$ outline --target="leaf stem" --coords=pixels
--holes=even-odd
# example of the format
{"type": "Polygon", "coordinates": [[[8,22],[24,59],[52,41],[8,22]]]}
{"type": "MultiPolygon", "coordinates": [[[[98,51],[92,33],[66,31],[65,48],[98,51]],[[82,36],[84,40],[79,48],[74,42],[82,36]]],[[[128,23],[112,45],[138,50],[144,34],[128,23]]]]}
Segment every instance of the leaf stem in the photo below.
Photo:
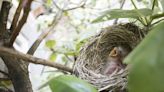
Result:
{"type": "Polygon", "coordinates": [[[131,0],[131,2],[136,10],[137,9],[138,9],[133,0],[131,0]]]}
{"type": "Polygon", "coordinates": [[[154,10],[155,4],[157,1],[158,0],[153,0],[152,10],[154,10]]]}

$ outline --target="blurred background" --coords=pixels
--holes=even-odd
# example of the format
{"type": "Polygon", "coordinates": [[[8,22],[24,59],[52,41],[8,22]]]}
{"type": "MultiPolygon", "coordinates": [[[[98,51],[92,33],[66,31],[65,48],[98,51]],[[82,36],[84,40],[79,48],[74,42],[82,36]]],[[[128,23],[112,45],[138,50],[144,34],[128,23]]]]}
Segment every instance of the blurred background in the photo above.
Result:
{"type": "MultiPolygon", "coordinates": [[[[14,44],[14,47],[18,50],[24,53],[26,53],[30,47],[31,47],[41,34],[46,33],[49,35],[44,39],[35,53],[34,56],[41,58],[47,59],[64,65],[70,67],[73,65],[82,46],[90,37],[95,35],[97,33],[103,28],[111,25],[117,22],[118,23],[133,22],[136,20],[130,19],[126,19],[112,20],[104,22],[98,23],[91,23],[94,19],[98,17],[103,11],[113,9],[134,9],[134,8],[131,3],[130,0],[34,0],[31,7],[31,11],[28,17],[28,19],[21,32],[17,38],[14,44]]],[[[55,76],[60,75],[65,73],[65,72],[57,70],[56,69],[40,65],[30,64],[29,68],[31,81],[32,81],[32,85],[34,90],[34,92],[49,92],[47,87],[39,91],[37,89],[40,85],[44,83],[49,79],[55,76]]],[[[12,0],[12,9],[11,7],[8,23],[9,28],[16,9],[18,5],[19,0],[12,0]]],[[[135,2],[139,8],[150,7],[150,4],[151,6],[153,0],[135,0],[135,2]]]]}

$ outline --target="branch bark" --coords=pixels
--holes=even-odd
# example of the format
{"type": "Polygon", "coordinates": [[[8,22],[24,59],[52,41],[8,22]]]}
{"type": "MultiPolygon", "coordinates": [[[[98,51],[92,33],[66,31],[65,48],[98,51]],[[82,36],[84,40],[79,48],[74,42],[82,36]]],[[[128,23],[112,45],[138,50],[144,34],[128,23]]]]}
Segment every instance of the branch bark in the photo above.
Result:
{"type": "Polygon", "coordinates": [[[7,48],[3,47],[0,47],[0,56],[10,57],[19,59],[23,61],[32,63],[37,64],[39,64],[52,67],[62,70],[72,73],[74,71],[72,69],[63,65],[56,63],[55,63],[51,61],[46,60],[39,58],[35,57],[31,55],[20,53],[22,52],[15,51],[12,49],[7,48]]]}
{"type": "MultiPolygon", "coordinates": [[[[9,78],[10,78],[14,87],[15,92],[33,92],[31,83],[29,77],[28,69],[28,65],[26,63],[19,59],[12,57],[5,56],[1,56],[1,57],[3,60],[8,69],[9,78]]],[[[2,37],[0,37],[0,41],[6,44],[0,44],[0,46],[5,46],[10,48],[14,48],[12,47],[14,40],[15,42],[15,40],[21,29],[24,24],[25,23],[28,16],[29,10],[30,12],[30,7],[32,0],[22,0],[20,1],[24,2],[24,13],[22,18],[19,22],[18,26],[14,26],[16,27],[11,35],[10,32],[8,32],[6,22],[7,24],[7,19],[9,18],[5,17],[0,17],[1,19],[0,23],[3,25],[0,27],[2,33],[3,33],[2,37]],[[11,39],[10,39],[9,35],[10,36],[12,35],[11,39]],[[7,43],[6,41],[7,39],[7,43]]],[[[2,16],[2,14],[8,16],[9,9],[5,6],[9,6],[10,4],[10,2],[6,3],[2,10],[0,15],[2,16]]],[[[19,14],[14,19],[18,18],[16,19],[18,20],[19,18],[19,14]]],[[[20,9],[21,11],[21,8],[20,9]]]]}
{"type": "Polygon", "coordinates": [[[0,37],[1,39],[5,37],[4,35],[7,30],[7,22],[10,6],[11,8],[10,2],[6,1],[3,1],[2,6],[0,13],[0,37]]]}
{"type": "Polygon", "coordinates": [[[22,4],[23,0],[20,0],[20,2],[16,10],[13,20],[11,24],[10,30],[12,31],[10,32],[13,32],[17,25],[17,23],[19,19],[21,12],[22,8],[22,4]]]}
{"type": "Polygon", "coordinates": [[[28,68],[26,64],[20,60],[16,58],[7,56],[1,56],[5,63],[8,68],[9,76],[11,80],[14,87],[15,92],[33,92],[31,83],[29,77],[28,68]]]}
{"type": "MultiPolygon", "coordinates": [[[[13,34],[12,32],[11,38],[9,44],[9,46],[12,46],[15,40],[19,33],[20,33],[21,29],[26,22],[28,16],[30,11],[31,4],[33,0],[25,0],[22,2],[23,12],[23,16],[20,21],[19,20],[18,27],[17,25],[15,29],[13,29],[13,34]]],[[[19,8],[18,7],[18,9],[19,9],[19,8]]]]}

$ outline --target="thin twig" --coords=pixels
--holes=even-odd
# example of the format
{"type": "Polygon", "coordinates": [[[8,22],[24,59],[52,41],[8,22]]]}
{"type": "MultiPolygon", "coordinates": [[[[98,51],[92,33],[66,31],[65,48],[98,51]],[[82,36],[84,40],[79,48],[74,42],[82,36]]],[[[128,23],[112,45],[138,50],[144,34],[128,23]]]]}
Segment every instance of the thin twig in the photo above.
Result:
{"type": "MultiPolygon", "coordinates": [[[[155,0],[153,0],[152,8],[152,12],[154,10],[155,4],[157,1],[155,0]]],[[[153,18],[151,16],[149,23],[147,21],[148,25],[146,26],[150,26],[153,20],[153,18]]]]}
{"type": "MultiPolygon", "coordinates": [[[[74,71],[70,68],[65,66],[51,61],[35,57],[31,55],[22,53],[17,51],[15,51],[12,49],[7,48],[3,47],[0,47],[0,55],[3,56],[7,56],[19,59],[22,59],[23,61],[32,63],[37,64],[39,64],[52,67],[66,71],[71,73],[74,71]]],[[[22,60],[18,60],[20,61],[22,60]]]]}
{"type": "Polygon", "coordinates": [[[54,0],[52,0],[53,2],[53,3],[57,9],[62,10],[57,4],[54,0]]]}
{"type": "Polygon", "coordinates": [[[133,0],[131,0],[131,2],[136,10],[137,9],[138,9],[133,0]]]}
{"type": "Polygon", "coordinates": [[[46,66],[43,66],[41,70],[40,76],[43,74],[46,66]]]}
{"type": "Polygon", "coordinates": [[[64,11],[68,11],[80,8],[83,8],[85,6],[85,2],[83,3],[79,6],[66,9],[62,10],[64,11]]]}
{"type": "Polygon", "coordinates": [[[44,39],[50,34],[52,34],[55,30],[54,29],[55,27],[58,23],[62,16],[63,10],[58,6],[57,5],[53,0],[54,5],[59,9],[59,10],[55,16],[51,24],[50,23],[50,28],[49,26],[48,31],[43,31],[37,39],[30,48],[27,53],[28,54],[33,55],[39,46],[40,44],[43,40],[44,39]]]}
{"type": "MultiPolygon", "coordinates": [[[[120,10],[121,9],[122,9],[124,5],[126,0],[121,0],[120,10]]],[[[118,20],[118,18],[116,19],[115,20],[113,24],[117,24],[118,20]]]]}
{"type": "Polygon", "coordinates": [[[31,55],[33,55],[36,50],[40,44],[43,40],[44,39],[50,34],[52,34],[55,30],[54,29],[56,25],[57,25],[59,21],[62,17],[63,12],[66,11],[67,11],[79,8],[85,5],[85,2],[80,6],[67,9],[63,9],[59,7],[56,3],[56,2],[53,1],[53,4],[57,7],[55,8],[59,9],[59,11],[54,18],[54,19],[51,24],[49,28],[48,27],[48,31],[44,32],[42,32],[40,36],[38,38],[30,48],[27,53],[31,55]]]}
{"type": "Polygon", "coordinates": [[[80,8],[83,8],[85,6],[86,2],[87,1],[82,1],[79,6],[74,7],[66,9],[63,9],[58,6],[54,0],[53,3],[57,9],[64,11],[68,11],[80,8]]]}
{"type": "MultiPolygon", "coordinates": [[[[69,56],[68,58],[68,55],[64,53],[57,52],[62,54],[64,54],[64,55],[69,61],[74,62],[69,56]]],[[[52,48],[49,49],[54,53],[55,53],[58,51],[56,51],[52,48]]]]}
{"type": "Polygon", "coordinates": [[[153,0],[152,10],[154,10],[155,5],[157,2],[157,0],[153,0]]]}
{"type": "Polygon", "coordinates": [[[68,55],[64,54],[64,55],[69,61],[74,62],[68,55]]]}
{"type": "Polygon", "coordinates": [[[38,38],[30,48],[27,53],[31,55],[33,55],[36,50],[40,44],[43,40],[44,39],[50,34],[51,34],[56,30],[53,30],[56,25],[57,25],[58,21],[59,20],[60,20],[62,15],[62,11],[59,11],[52,22],[48,30],[48,31],[45,32],[44,30],[38,38]]]}
{"type": "Polygon", "coordinates": [[[68,72],[61,70],[50,70],[48,71],[44,71],[44,73],[48,73],[55,72],[61,72],[65,74],[68,74],[68,72]]]}
{"type": "Polygon", "coordinates": [[[1,70],[0,69],[0,73],[4,74],[5,76],[9,77],[9,74],[1,70]]]}
{"type": "MultiPolygon", "coordinates": [[[[138,20],[145,26],[148,24],[144,24],[146,23],[142,20],[146,19],[144,20],[147,21],[147,19],[145,17],[144,19],[141,17],[138,18],[138,20]]],[[[133,0],[131,0],[131,2],[135,9],[138,9],[136,5],[133,0]]]]}

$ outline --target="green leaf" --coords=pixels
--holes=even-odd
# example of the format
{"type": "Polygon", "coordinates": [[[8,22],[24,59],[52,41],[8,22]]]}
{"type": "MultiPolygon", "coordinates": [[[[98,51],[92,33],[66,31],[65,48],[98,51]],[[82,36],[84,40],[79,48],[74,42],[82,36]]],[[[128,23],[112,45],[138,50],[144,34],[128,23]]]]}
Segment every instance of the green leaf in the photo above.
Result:
{"type": "Polygon", "coordinates": [[[57,56],[57,54],[56,53],[52,53],[49,58],[50,58],[51,61],[55,61],[57,56]]]}
{"type": "Polygon", "coordinates": [[[46,0],[46,4],[49,8],[52,4],[52,0],[46,0]]]}
{"type": "Polygon", "coordinates": [[[68,11],[64,11],[63,14],[65,16],[69,16],[69,15],[68,11]]]}
{"type": "Polygon", "coordinates": [[[53,91],[51,92],[98,92],[92,85],[82,80],[77,78],[77,77],[69,75],[63,75],[56,77],[52,79],[48,82],[49,85],[51,90],[53,91]]]}
{"type": "Polygon", "coordinates": [[[80,51],[81,47],[87,42],[87,39],[84,39],[84,40],[77,42],[76,47],[76,51],[80,51]]]}
{"type": "Polygon", "coordinates": [[[140,17],[144,17],[152,15],[152,10],[151,9],[143,8],[144,9],[139,9],[127,10],[117,9],[109,10],[104,12],[103,15],[102,15],[91,22],[94,23],[105,21],[114,19],[119,18],[131,18],[138,19],[140,17]]]}
{"type": "Polygon", "coordinates": [[[49,48],[53,48],[56,44],[56,41],[54,40],[49,40],[46,42],[46,46],[49,48]]]}
{"type": "Polygon", "coordinates": [[[129,92],[164,92],[164,53],[163,49],[164,45],[164,22],[162,22],[150,31],[150,32],[147,36],[133,52],[125,59],[125,62],[130,64],[131,66],[128,81],[128,86],[129,92]]]}

